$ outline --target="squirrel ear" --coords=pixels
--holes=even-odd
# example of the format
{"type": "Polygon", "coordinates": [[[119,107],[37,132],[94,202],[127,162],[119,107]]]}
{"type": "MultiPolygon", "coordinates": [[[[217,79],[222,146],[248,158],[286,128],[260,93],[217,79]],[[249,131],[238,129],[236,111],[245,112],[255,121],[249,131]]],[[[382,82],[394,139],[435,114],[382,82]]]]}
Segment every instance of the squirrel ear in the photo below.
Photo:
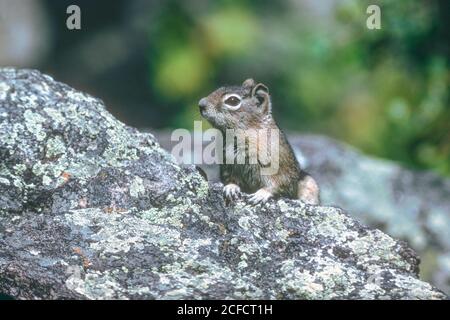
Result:
{"type": "Polygon", "coordinates": [[[269,92],[268,87],[261,83],[257,83],[259,84],[255,85],[252,91],[252,96],[254,96],[258,94],[260,95],[263,94],[269,95],[269,92]]]}
{"type": "Polygon", "coordinates": [[[250,79],[246,79],[243,83],[242,86],[246,88],[249,88],[250,89],[254,87],[256,83],[255,82],[252,78],[248,78],[250,79]]]}
{"type": "Polygon", "coordinates": [[[264,113],[270,113],[271,111],[271,104],[269,92],[268,87],[261,83],[259,83],[253,88],[252,92],[252,96],[255,96],[258,100],[261,108],[264,113]]]}

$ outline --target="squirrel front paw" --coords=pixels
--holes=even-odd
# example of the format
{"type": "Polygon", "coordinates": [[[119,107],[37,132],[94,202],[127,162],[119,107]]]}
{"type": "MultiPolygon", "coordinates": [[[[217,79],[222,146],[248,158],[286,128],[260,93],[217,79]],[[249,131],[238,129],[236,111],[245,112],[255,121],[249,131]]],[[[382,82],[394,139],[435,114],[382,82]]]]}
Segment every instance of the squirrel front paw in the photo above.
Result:
{"type": "Polygon", "coordinates": [[[238,200],[241,194],[241,191],[239,186],[235,184],[226,184],[228,185],[224,186],[223,191],[225,198],[229,201],[233,201],[238,200]]]}
{"type": "Polygon", "coordinates": [[[266,203],[269,199],[273,197],[273,194],[269,191],[263,188],[250,195],[249,202],[255,205],[261,203],[266,203]]]}

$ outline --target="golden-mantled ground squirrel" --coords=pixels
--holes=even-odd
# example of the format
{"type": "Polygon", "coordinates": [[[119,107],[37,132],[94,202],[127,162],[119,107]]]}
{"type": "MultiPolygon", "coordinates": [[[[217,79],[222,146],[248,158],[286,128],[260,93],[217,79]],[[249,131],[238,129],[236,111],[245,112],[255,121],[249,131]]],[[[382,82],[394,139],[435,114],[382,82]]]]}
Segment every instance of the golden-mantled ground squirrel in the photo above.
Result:
{"type": "MultiPolygon", "coordinates": [[[[199,101],[200,114],[225,136],[227,131],[234,130],[237,135],[262,129],[277,130],[279,136],[278,155],[278,168],[276,173],[268,175],[262,174],[263,166],[260,162],[249,162],[249,147],[235,149],[235,158],[241,152],[245,153],[247,159],[243,164],[231,163],[220,164],[220,177],[225,186],[224,191],[225,197],[230,201],[238,199],[241,195],[241,191],[250,194],[249,201],[254,204],[266,202],[270,197],[285,197],[293,199],[300,199],[311,204],[319,204],[319,187],[313,178],[301,169],[292,149],[283,133],[279,128],[272,116],[272,105],[268,88],[264,85],[256,82],[252,79],[246,79],[241,86],[221,87],[199,101]]],[[[267,144],[272,140],[267,139],[263,141],[256,139],[257,150],[271,150],[267,144]]],[[[249,134],[246,138],[251,140],[253,135],[249,134]]],[[[224,143],[224,153],[226,148],[224,143]]]]}

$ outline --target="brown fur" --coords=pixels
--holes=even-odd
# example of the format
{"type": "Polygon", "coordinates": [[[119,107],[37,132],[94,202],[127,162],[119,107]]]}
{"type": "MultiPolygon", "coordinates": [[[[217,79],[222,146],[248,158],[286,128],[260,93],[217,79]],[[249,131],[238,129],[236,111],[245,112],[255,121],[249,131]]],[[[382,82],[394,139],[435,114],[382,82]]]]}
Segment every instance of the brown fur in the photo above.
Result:
{"type": "MultiPolygon", "coordinates": [[[[317,184],[311,176],[301,170],[293,151],[284,134],[279,128],[272,116],[272,105],[267,87],[261,84],[257,84],[251,79],[247,79],[241,87],[221,87],[199,102],[202,116],[208,120],[214,127],[222,131],[223,136],[226,137],[226,129],[233,129],[240,138],[250,141],[258,141],[257,151],[262,151],[270,152],[270,145],[262,143],[257,138],[253,131],[260,129],[273,129],[279,131],[279,165],[278,172],[272,175],[261,175],[262,163],[249,163],[248,158],[250,151],[247,144],[244,149],[238,149],[236,144],[229,145],[233,150],[235,158],[242,154],[246,156],[244,164],[224,164],[220,166],[220,174],[223,184],[236,184],[243,191],[247,193],[253,193],[261,189],[268,191],[274,196],[281,196],[293,199],[301,199],[306,202],[313,204],[319,204],[319,189],[317,184]],[[241,102],[239,109],[235,110],[231,109],[224,102],[229,95],[238,95],[241,102]]],[[[224,160],[225,158],[225,149],[224,145],[224,160]]]]}

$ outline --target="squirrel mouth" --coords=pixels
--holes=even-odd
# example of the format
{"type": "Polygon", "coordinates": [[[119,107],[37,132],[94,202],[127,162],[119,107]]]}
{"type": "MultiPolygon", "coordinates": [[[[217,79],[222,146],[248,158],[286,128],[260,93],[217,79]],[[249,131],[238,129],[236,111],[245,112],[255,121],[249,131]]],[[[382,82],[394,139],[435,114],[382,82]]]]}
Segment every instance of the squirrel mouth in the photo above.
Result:
{"type": "Polygon", "coordinates": [[[200,109],[200,114],[202,117],[203,118],[209,122],[210,124],[212,121],[212,120],[210,116],[206,110],[204,109],[200,109]]]}
{"type": "Polygon", "coordinates": [[[205,107],[199,106],[199,111],[202,117],[207,118],[207,111],[205,107]]]}
{"type": "Polygon", "coordinates": [[[205,116],[205,111],[207,108],[209,103],[208,102],[206,98],[202,98],[199,102],[198,107],[199,105],[200,114],[203,116],[205,116]]]}

